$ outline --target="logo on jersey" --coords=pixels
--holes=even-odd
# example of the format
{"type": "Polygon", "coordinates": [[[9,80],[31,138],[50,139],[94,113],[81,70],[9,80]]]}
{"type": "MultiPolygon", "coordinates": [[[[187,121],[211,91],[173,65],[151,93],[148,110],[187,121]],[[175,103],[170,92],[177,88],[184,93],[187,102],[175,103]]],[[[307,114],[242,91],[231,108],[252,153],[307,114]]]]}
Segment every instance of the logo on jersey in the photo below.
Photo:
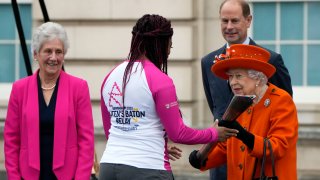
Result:
{"type": "Polygon", "coordinates": [[[111,92],[108,93],[110,97],[109,98],[109,107],[113,107],[112,103],[113,104],[114,103],[119,106],[122,107],[122,104],[121,103],[123,95],[119,87],[115,81],[112,87],[111,92]]]}
{"type": "Polygon", "coordinates": [[[124,131],[138,130],[137,129],[139,125],[139,119],[145,117],[145,111],[140,111],[139,108],[129,107],[131,106],[123,107],[122,100],[123,94],[120,89],[117,83],[115,81],[114,83],[111,90],[108,94],[109,94],[109,97],[108,104],[111,110],[110,115],[117,125],[113,126],[124,131]]]}
{"type": "Polygon", "coordinates": [[[166,109],[169,109],[170,108],[178,105],[178,103],[179,102],[175,101],[167,104],[165,104],[166,109]]]}
{"type": "Polygon", "coordinates": [[[110,113],[111,117],[113,117],[114,118],[117,125],[114,126],[115,128],[120,129],[124,131],[128,131],[137,130],[139,125],[139,119],[143,117],[145,117],[145,111],[139,111],[139,109],[138,108],[128,107],[123,107],[125,108],[119,107],[114,107],[111,109],[113,109],[110,113]]]}

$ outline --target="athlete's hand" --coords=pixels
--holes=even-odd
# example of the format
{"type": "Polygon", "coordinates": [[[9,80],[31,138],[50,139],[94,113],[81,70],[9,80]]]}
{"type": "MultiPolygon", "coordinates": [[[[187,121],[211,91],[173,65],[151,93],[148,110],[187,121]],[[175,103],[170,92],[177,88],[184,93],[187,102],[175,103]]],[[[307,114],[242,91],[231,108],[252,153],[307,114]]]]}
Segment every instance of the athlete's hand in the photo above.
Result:
{"type": "Polygon", "coordinates": [[[222,141],[222,142],[227,140],[228,138],[232,137],[236,137],[238,132],[240,132],[236,129],[232,129],[225,127],[217,125],[219,124],[219,120],[217,119],[216,119],[213,126],[218,130],[218,141],[222,141]]]}
{"type": "Polygon", "coordinates": [[[174,161],[180,159],[182,150],[175,146],[168,146],[167,149],[169,157],[170,160],[174,161]]]}

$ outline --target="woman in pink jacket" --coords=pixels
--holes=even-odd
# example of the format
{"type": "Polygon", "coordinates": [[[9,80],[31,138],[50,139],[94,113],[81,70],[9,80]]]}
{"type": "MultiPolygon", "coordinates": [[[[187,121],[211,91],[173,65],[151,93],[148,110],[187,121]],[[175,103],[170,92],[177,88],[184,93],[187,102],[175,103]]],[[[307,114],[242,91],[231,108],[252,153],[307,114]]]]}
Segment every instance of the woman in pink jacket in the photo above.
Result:
{"type": "Polygon", "coordinates": [[[78,179],[89,180],[93,163],[94,145],[93,124],[92,111],[89,94],[88,86],[86,81],[65,73],[62,69],[64,58],[69,46],[66,32],[61,25],[51,22],[43,24],[38,28],[33,36],[32,45],[32,50],[34,58],[38,62],[39,68],[33,75],[16,81],[13,85],[10,97],[4,131],[5,166],[7,171],[7,175],[9,180],[61,179],[65,180],[78,179]]]}

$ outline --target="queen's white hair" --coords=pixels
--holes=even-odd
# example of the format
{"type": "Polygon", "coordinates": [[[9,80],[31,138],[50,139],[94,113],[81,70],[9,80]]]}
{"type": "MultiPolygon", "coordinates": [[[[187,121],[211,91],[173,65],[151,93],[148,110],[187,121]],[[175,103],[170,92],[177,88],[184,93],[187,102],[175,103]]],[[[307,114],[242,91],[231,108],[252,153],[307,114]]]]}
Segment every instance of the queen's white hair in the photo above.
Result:
{"type": "Polygon", "coordinates": [[[267,84],[268,80],[267,76],[262,72],[251,69],[249,69],[248,72],[248,76],[253,79],[258,80],[260,80],[260,85],[264,85],[267,84]]]}

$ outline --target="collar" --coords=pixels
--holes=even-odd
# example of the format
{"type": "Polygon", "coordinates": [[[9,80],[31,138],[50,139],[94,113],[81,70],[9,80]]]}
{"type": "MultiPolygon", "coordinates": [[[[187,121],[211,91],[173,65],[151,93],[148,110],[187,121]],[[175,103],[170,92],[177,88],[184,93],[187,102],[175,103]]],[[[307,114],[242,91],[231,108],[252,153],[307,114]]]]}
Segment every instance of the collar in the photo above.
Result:
{"type": "MultiPolygon", "coordinates": [[[[250,39],[247,35],[246,40],[241,44],[249,45],[250,41],[250,39]]],[[[230,47],[229,43],[227,43],[226,46],[228,49],[230,47]]]]}

